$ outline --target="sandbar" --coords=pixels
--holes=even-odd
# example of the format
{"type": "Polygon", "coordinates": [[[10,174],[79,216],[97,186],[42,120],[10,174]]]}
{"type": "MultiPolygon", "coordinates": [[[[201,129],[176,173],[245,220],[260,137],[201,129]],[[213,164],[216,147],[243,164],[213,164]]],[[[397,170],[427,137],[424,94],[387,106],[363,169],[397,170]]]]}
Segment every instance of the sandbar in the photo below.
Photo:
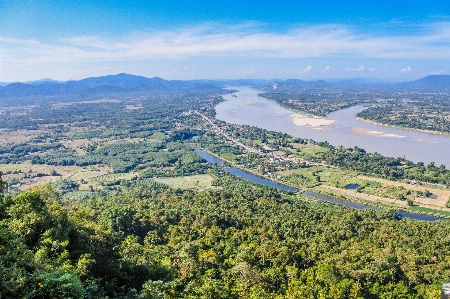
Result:
{"type": "Polygon", "coordinates": [[[414,142],[415,142],[427,144],[435,144],[439,143],[435,141],[431,141],[422,139],[413,139],[409,141],[414,142]]]}
{"type": "Polygon", "coordinates": [[[314,128],[326,126],[332,126],[338,123],[334,120],[326,118],[313,116],[310,116],[302,114],[291,114],[290,116],[293,121],[295,125],[302,126],[308,126],[314,128]]]}
{"type": "Polygon", "coordinates": [[[358,128],[352,127],[351,129],[352,133],[356,134],[357,135],[374,137],[389,138],[404,138],[405,136],[398,135],[394,134],[390,134],[378,131],[374,131],[362,128],[358,128]]]}

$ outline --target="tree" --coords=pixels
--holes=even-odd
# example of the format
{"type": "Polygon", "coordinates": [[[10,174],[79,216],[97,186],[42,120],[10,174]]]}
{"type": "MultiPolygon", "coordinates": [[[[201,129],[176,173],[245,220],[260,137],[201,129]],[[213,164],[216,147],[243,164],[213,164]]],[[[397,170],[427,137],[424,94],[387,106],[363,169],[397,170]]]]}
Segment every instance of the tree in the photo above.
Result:
{"type": "Polygon", "coordinates": [[[2,175],[4,174],[0,171],[0,194],[1,196],[6,189],[8,184],[6,183],[8,182],[3,181],[2,175]]]}
{"type": "Polygon", "coordinates": [[[53,272],[47,273],[41,275],[37,277],[40,287],[35,291],[34,295],[38,298],[74,298],[72,299],[80,298],[84,298],[84,291],[80,280],[75,274],[71,273],[67,273],[64,271],[57,271],[53,272]]]}
{"type": "Polygon", "coordinates": [[[123,206],[115,205],[109,209],[105,210],[101,215],[100,219],[102,223],[106,224],[111,230],[127,236],[131,234],[139,234],[141,230],[139,218],[138,220],[135,209],[127,206],[123,206]]]}

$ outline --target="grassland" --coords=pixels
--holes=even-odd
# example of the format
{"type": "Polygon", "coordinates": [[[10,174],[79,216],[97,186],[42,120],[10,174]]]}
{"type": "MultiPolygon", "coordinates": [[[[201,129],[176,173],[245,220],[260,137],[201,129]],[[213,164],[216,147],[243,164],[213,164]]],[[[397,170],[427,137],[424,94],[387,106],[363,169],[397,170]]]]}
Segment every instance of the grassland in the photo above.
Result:
{"type": "Polygon", "coordinates": [[[450,197],[450,190],[447,186],[420,183],[414,184],[404,181],[393,181],[385,179],[371,177],[352,171],[347,171],[328,166],[318,165],[314,167],[276,172],[282,177],[282,182],[301,188],[303,190],[309,190],[328,195],[352,201],[365,203],[384,208],[390,208],[399,209],[428,214],[450,217],[450,209],[445,206],[450,197]],[[345,189],[350,184],[354,184],[358,185],[356,189],[345,189]]]}
{"type": "Polygon", "coordinates": [[[155,180],[162,183],[166,184],[176,189],[178,188],[183,189],[191,189],[204,190],[213,188],[211,183],[215,179],[211,175],[207,174],[203,174],[197,175],[178,177],[172,178],[156,178],[155,180]]]}

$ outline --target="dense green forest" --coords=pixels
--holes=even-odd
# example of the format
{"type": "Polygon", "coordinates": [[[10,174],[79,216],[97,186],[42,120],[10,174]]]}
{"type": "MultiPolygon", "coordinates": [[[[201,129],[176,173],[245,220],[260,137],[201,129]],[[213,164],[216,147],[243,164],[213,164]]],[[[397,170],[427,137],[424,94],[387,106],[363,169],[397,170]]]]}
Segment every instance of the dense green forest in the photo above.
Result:
{"type": "Polygon", "coordinates": [[[392,211],[357,211],[329,204],[312,202],[300,195],[288,195],[217,171],[218,178],[215,184],[221,189],[200,192],[175,190],[153,186],[129,186],[129,191],[118,196],[93,198],[81,201],[63,201],[49,185],[31,189],[14,197],[2,196],[0,209],[0,232],[1,294],[3,298],[265,298],[437,298],[441,284],[450,276],[449,255],[448,222],[426,222],[395,219],[392,211]],[[142,196],[134,188],[153,189],[142,196]]]}

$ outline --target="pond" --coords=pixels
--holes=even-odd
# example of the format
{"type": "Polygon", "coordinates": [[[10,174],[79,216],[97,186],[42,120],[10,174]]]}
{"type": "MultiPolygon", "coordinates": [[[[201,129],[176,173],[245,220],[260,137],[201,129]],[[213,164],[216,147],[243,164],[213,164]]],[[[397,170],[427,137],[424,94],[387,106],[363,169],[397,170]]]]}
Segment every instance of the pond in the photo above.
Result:
{"type": "Polygon", "coordinates": [[[432,199],[437,199],[438,197],[438,196],[431,193],[427,193],[426,197],[432,199]]]}
{"type": "Polygon", "coordinates": [[[353,190],[358,188],[360,186],[357,184],[349,184],[347,185],[343,188],[349,189],[353,189],[353,190]]]}

